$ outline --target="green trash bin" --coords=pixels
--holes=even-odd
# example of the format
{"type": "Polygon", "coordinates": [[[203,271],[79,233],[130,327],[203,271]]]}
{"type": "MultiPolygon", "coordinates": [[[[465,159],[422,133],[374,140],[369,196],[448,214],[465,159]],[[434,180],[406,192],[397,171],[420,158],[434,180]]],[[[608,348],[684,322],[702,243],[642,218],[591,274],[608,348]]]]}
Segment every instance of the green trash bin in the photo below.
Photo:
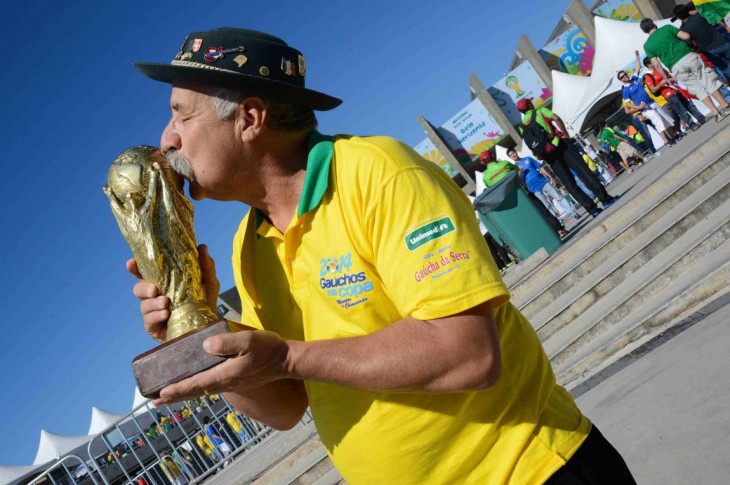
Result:
{"type": "Polygon", "coordinates": [[[475,206],[483,223],[489,232],[500,242],[505,242],[518,256],[522,261],[542,247],[549,253],[556,251],[562,243],[542,214],[541,210],[537,208],[521,186],[516,173],[512,173],[487,189],[475,199],[475,206]]]}

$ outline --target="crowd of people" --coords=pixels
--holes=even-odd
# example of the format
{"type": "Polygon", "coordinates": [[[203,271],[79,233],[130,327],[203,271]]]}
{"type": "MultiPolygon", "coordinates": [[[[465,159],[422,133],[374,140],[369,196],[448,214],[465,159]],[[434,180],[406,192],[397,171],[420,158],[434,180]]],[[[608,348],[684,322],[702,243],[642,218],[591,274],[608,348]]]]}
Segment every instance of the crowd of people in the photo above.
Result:
{"type": "MultiPolygon", "coordinates": [[[[524,188],[536,201],[546,220],[561,239],[568,235],[563,219],[567,217],[580,218],[577,207],[583,207],[590,216],[595,217],[617,200],[604,189],[619,173],[633,174],[636,168],[661,154],[652,138],[652,130],[666,147],[672,147],[689,132],[698,130],[707,120],[693,100],[700,101],[719,123],[730,114],[728,82],[730,78],[730,31],[725,19],[717,19],[713,25],[690,3],[676,6],[673,21],[680,21],[679,27],[670,24],[660,27],[651,19],[642,20],[639,27],[649,36],[642,48],[647,55],[642,59],[639,50],[635,50],[635,64],[633,73],[622,70],[615,75],[622,84],[621,96],[624,115],[617,116],[621,121],[603,120],[594,130],[598,147],[592,147],[588,141],[578,145],[570,136],[560,116],[545,107],[535,108],[530,98],[518,100],[517,109],[524,115],[517,128],[533,156],[521,157],[513,148],[507,151],[508,160],[499,160],[491,149],[481,153],[476,164],[475,176],[481,178],[488,189],[515,170],[524,188]]],[[[485,233],[494,257],[501,269],[509,265],[513,258],[505,259],[504,252],[512,254],[509,248],[498,248],[499,243],[485,233]]]]}
{"type": "MultiPolygon", "coordinates": [[[[197,414],[203,415],[196,420],[202,423],[201,429],[193,434],[188,442],[187,437],[176,448],[163,451],[160,466],[172,484],[183,485],[188,483],[188,476],[197,476],[207,468],[214,466],[226,467],[232,460],[232,454],[238,448],[254,445],[264,439],[266,429],[255,421],[230,408],[223,414],[214,419],[210,417],[215,414],[212,406],[221,399],[219,394],[211,394],[182,402],[180,406],[166,414],[159,408],[154,411],[155,419],[142,433],[119,444],[96,460],[102,466],[109,466],[125,456],[133,450],[145,447],[159,439],[197,414]],[[197,447],[197,451],[193,450],[193,446],[197,447]],[[201,457],[205,463],[200,463],[201,457]]],[[[147,485],[145,477],[140,475],[136,485],[147,485]]]]}

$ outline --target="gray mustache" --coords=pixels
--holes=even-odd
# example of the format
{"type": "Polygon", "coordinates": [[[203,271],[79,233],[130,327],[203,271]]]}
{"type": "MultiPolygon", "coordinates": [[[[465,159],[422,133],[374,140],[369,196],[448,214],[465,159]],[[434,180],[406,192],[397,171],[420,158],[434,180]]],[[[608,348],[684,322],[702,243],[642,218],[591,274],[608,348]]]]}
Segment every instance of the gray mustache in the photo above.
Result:
{"type": "Polygon", "coordinates": [[[165,157],[166,157],[171,168],[177,173],[185,178],[189,180],[193,180],[193,173],[191,164],[189,160],[185,157],[181,155],[178,151],[174,149],[170,149],[165,153],[165,157]]]}

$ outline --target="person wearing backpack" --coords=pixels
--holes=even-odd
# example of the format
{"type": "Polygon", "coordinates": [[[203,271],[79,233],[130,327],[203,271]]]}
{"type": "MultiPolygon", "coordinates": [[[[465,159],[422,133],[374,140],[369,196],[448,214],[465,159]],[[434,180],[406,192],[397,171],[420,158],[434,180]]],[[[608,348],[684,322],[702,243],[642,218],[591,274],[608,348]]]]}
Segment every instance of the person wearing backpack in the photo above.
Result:
{"type": "Polygon", "coordinates": [[[523,98],[517,102],[517,109],[523,113],[522,123],[518,127],[523,140],[535,157],[547,164],[566,189],[583,208],[595,218],[601,213],[601,209],[596,205],[595,201],[579,188],[575,178],[571,172],[571,168],[585,185],[596,195],[605,209],[614,203],[618,198],[609,195],[597,177],[590,170],[584,162],[579,152],[569,140],[566,127],[562,119],[547,108],[536,109],[529,98],[523,98]]]}

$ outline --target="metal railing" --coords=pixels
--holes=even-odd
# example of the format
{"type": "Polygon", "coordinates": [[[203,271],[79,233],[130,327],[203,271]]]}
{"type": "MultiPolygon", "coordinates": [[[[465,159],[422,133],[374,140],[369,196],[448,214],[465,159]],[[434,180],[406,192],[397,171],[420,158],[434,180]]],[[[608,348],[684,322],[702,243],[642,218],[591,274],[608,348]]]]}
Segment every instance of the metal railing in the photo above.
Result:
{"type": "MultiPolygon", "coordinates": [[[[239,413],[221,396],[210,396],[180,404],[176,410],[168,406],[152,408],[149,401],[144,402],[90,440],[86,446],[87,459],[81,458],[83,449],[63,457],[29,483],[50,483],[54,485],[83,485],[87,483],[110,485],[124,484],[145,485],[182,485],[198,483],[226,467],[238,456],[260,444],[273,433],[272,429],[239,413]],[[78,464],[70,469],[70,460],[75,460],[78,464]]],[[[307,413],[302,421],[311,421],[311,414],[307,413]]]]}

